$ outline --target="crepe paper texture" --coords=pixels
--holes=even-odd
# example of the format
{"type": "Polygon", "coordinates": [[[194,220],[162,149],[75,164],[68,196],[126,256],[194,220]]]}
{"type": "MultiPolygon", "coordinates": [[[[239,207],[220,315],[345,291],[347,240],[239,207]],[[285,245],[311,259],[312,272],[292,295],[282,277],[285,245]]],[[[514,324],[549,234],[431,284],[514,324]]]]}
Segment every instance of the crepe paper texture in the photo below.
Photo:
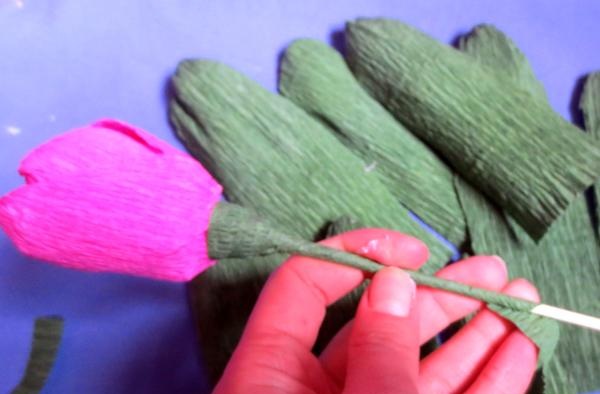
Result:
{"type": "MultiPolygon", "coordinates": [[[[222,259],[218,263],[194,279],[189,285],[190,304],[196,325],[199,342],[199,350],[209,381],[213,384],[217,383],[238,342],[261,289],[272,270],[283,262],[287,256],[283,255],[272,255],[263,257],[231,259],[222,259]]],[[[331,336],[339,326],[329,328],[333,331],[321,335],[331,336]]],[[[346,306],[346,321],[350,312],[346,306]]]]}
{"type": "Polygon", "coordinates": [[[64,323],[62,318],[54,316],[50,317],[44,317],[36,319],[34,328],[31,351],[25,371],[21,381],[11,394],[36,394],[41,392],[52,369],[58,351],[62,336],[64,323]]]}
{"type": "MultiPolygon", "coordinates": [[[[525,242],[518,240],[527,236],[523,231],[518,237],[504,214],[478,193],[469,190],[470,186],[464,183],[457,187],[465,210],[471,241],[471,247],[476,254],[500,254],[506,262],[512,277],[524,277],[536,284],[544,302],[567,308],[575,308],[582,312],[597,316],[600,311],[586,298],[591,297],[597,300],[596,294],[599,277],[593,264],[597,266],[598,254],[593,245],[594,239],[591,224],[581,213],[587,213],[587,207],[583,199],[578,199],[556,223],[538,246],[532,240],[525,242]],[[589,226],[589,232],[580,226],[581,224],[589,226]],[[586,241],[592,241],[591,247],[586,241]]],[[[575,393],[598,388],[598,378],[592,371],[598,368],[593,349],[597,349],[600,345],[596,334],[586,330],[563,327],[556,354],[545,369],[547,393],[575,393]],[[575,374],[580,378],[576,385],[575,374]]]]}
{"type": "Polygon", "coordinates": [[[546,99],[546,93],[543,85],[539,82],[535,76],[528,60],[519,48],[504,33],[493,26],[487,24],[483,24],[474,27],[469,34],[460,37],[458,46],[461,51],[468,54],[477,60],[481,64],[491,68],[490,73],[494,73],[501,72],[505,73],[517,83],[521,89],[527,90],[540,99],[546,99]]]}
{"type": "Polygon", "coordinates": [[[586,130],[599,140],[600,136],[600,72],[594,72],[587,76],[582,95],[580,106],[584,116],[584,121],[586,130]]]}
{"type": "MultiPolygon", "coordinates": [[[[451,253],[409,218],[407,210],[401,206],[373,172],[365,171],[366,164],[335,138],[326,127],[286,99],[273,94],[224,65],[205,61],[187,61],[180,64],[172,81],[174,93],[170,103],[170,117],[176,131],[186,146],[215,176],[223,186],[228,200],[250,208],[285,229],[308,240],[319,238],[326,224],[343,215],[351,215],[366,226],[388,227],[408,233],[426,241],[432,256],[425,270],[432,273],[445,264],[451,253]]],[[[201,350],[213,381],[218,379],[241,334],[253,305],[267,276],[286,256],[223,260],[192,282],[190,289],[193,307],[197,316],[201,350]]],[[[355,313],[356,301],[348,297],[336,307],[342,317],[334,319],[339,325],[326,325],[319,335],[323,344],[355,313]]]]}
{"type": "Polygon", "coordinates": [[[23,160],[19,169],[27,184],[0,198],[0,225],[24,254],[71,268],[132,274],[153,278],[179,281],[191,279],[215,262],[206,258],[205,230],[200,224],[207,224],[213,207],[221,198],[221,187],[197,161],[144,131],[114,120],[104,120],[64,134],[36,148],[23,160]]]}
{"type": "MultiPolygon", "coordinates": [[[[580,108],[582,112],[586,131],[590,133],[595,139],[600,140],[600,72],[595,72],[588,75],[585,82],[580,103],[580,108]]],[[[596,228],[597,234],[600,234],[600,219],[600,182],[596,182],[593,191],[594,196],[596,228]]]]}
{"type": "Polygon", "coordinates": [[[546,101],[532,94],[502,72],[493,73],[491,68],[483,65],[471,57],[443,44],[400,22],[383,19],[365,19],[348,23],[346,29],[348,60],[352,70],[364,87],[404,124],[408,129],[441,154],[458,173],[508,212],[535,240],[539,240],[575,197],[600,176],[600,147],[592,138],[583,134],[553,111],[546,101]]]}
{"type": "Polygon", "coordinates": [[[368,170],[373,172],[399,201],[452,243],[460,246],[465,240],[465,221],[453,185],[453,172],[433,151],[405,128],[361,87],[354,77],[340,54],[327,45],[314,40],[297,40],[286,49],[280,68],[279,91],[286,97],[330,126],[335,135],[363,160],[368,170]]]}
{"type": "Polygon", "coordinates": [[[545,366],[551,359],[557,346],[560,336],[559,326],[555,321],[530,313],[526,313],[512,309],[498,306],[493,304],[488,304],[487,307],[515,324],[519,329],[535,342],[539,350],[538,359],[538,366],[545,366]]]}
{"type": "MultiPolygon", "coordinates": [[[[493,68],[495,72],[503,72],[519,83],[521,87],[528,90],[533,94],[545,98],[546,94],[544,89],[535,76],[527,59],[517,46],[502,32],[491,25],[482,24],[474,27],[471,32],[460,37],[458,43],[458,49],[476,59],[482,64],[493,68]]],[[[546,393],[545,376],[545,368],[540,368],[536,373],[534,380],[528,390],[529,394],[546,393]]],[[[480,196],[476,190],[457,180],[456,185],[458,193],[465,193],[473,199],[485,202],[485,197],[480,196]],[[462,186],[467,190],[460,190],[462,186]]],[[[503,221],[508,227],[513,221],[507,217],[503,221]]],[[[540,353],[540,360],[546,357],[540,353]]]]}
{"type": "MultiPolygon", "coordinates": [[[[290,235],[280,228],[247,209],[234,204],[218,204],[214,211],[208,235],[208,247],[211,257],[216,259],[248,257],[254,255],[268,255],[276,253],[282,253],[306,256],[342,264],[373,273],[383,268],[380,264],[360,256],[328,247],[290,235]]],[[[559,338],[558,323],[554,320],[531,314],[532,309],[538,304],[502,294],[443,279],[416,271],[406,270],[417,284],[463,295],[485,302],[489,307],[511,321],[535,342],[540,350],[540,362],[545,364],[550,360],[559,338]]]]}
{"type": "MultiPolygon", "coordinates": [[[[317,258],[348,265],[368,272],[375,272],[384,267],[366,258],[320,245],[288,231],[257,214],[251,209],[227,202],[216,203],[220,198],[221,187],[199,163],[194,162],[193,170],[204,175],[190,188],[167,189],[173,202],[198,199],[205,205],[191,207],[205,211],[201,216],[189,216],[188,227],[203,230],[192,242],[203,243],[187,263],[193,267],[199,262],[219,260],[252,258],[263,256],[299,255],[317,258]]],[[[62,173],[63,177],[76,177],[89,179],[101,186],[89,189],[100,194],[108,190],[110,196],[115,189],[122,193],[122,201],[135,200],[137,195],[144,192],[137,178],[151,179],[146,173],[135,171],[141,161],[136,155],[147,156],[149,147],[153,154],[172,155],[189,166],[191,157],[179,152],[159,140],[150,146],[150,138],[143,138],[145,133],[130,126],[112,121],[104,121],[94,126],[74,131],[55,138],[38,148],[25,161],[31,161],[31,169],[42,163],[50,163],[43,168],[49,174],[62,173]],[[96,167],[90,170],[88,162],[70,161],[76,153],[81,153],[81,147],[73,140],[93,148],[83,151],[95,160],[96,167]],[[123,166],[122,173],[117,177],[106,176],[108,170],[113,172],[115,161],[123,166]],[[101,125],[110,125],[110,129],[97,129],[101,125]],[[114,135],[121,136],[116,141],[114,135]]],[[[474,298],[496,306],[519,326],[523,326],[532,339],[541,345],[544,354],[551,352],[548,341],[544,341],[537,337],[540,331],[534,330],[528,315],[536,304],[501,294],[438,278],[422,272],[408,271],[417,284],[448,291],[474,298]],[[521,312],[509,314],[505,309],[521,312]]],[[[188,280],[187,276],[164,275],[164,270],[174,264],[170,259],[164,259],[162,269],[151,264],[143,270],[139,261],[141,251],[137,233],[130,233],[128,238],[120,239],[117,247],[123,254],[120,260],[101,267],[102,271],[119,272],[168,280],[188,280]]],[[[65,212],[75,232],[97,232],[98,236],[116,237],[114,223],[104,223],[97,210],[85,209],[65,212]],[[83,227],[77,223],[86,223],[83,227]]],[[[49,256],[50,261],[63,266],[85,270],[96,270],[98,259],[82,254],[77,264],[66,264],[60,253],[70,252],[57,243],[49,256]]],[[[45,238],[40,238],[37,233],[22,231],[14,241],[28,245],[34,251],[44,246],[45,238]]],[[[54,212],[60,204],[50,199],[50,205],[45,207],[35,205],[24,210],[27,216],[41,215],[46,210],[54,212]]],[[[344,217],[327,225],[339,228],[357,225],[357,221],[344,217]]],[[[152,223],[159,228],[168,227],[178,216],[162,216],[152,223]]],[[[48,227],[46,237],[58,237],[64,229],[48,227]]],[[[13,215],[13,224],[20,227],[23,216],[13,215]]],[[[128,220],[142,220],[148,218],[142,216],[128,220]]],[[[98,204],[110,210],[110,204],[98,204]]],[[[112,248],[108,245],[103,245],[107,250],[112,248]]],[[[14,192],[3,198],[14,196],[14,192]]],[[[206,298],[215,301],[214,296],[206,298]]]]}
{"type": "MultiPolygon", "coordinates": [[[[600,308],[597,302],[598,283],[600,283],[600,253],[584,196],[578,196],[550,229],[544,238],[537,244],[505,213],[465,182],[457,178],[457,190],[465,211],[472,251],[478,254],[499,254],[506,262],[512,276],[527,278],[537,285],[544,302],[578,310],[593,315],[600,315],[600,308]]],[[[594,351],[600,347],[600,336],[589,331],[563,326],[555,355],[544,369],[544,373],[531,388],[530,393],[577,393],[600,388],[600,378],[595,371],[600,370],[600,361],[594,351]]],[[[496,64],[502,72],[518,81],[521,87],[528,90],[542,100],[546,96],[537,81],[527,81],[526,76],[534,77],[528,63],[512,41],[501,32],[489,26],[475,28],[476,34],[469,35],[460,42],[461,49],[478,61],[492,67],[496,64]],[[494,48],[513,48],[509,51],[494,50],[494,48]]]]}
{"type": "Polygon", "coordinates": [[[428,268],[433,271],[447,263],[450,252],[408,216],[408,211],[400,206],[375,175],[364,169],[363,163],[331,134],[329,130],[288,100],[267,91],[241,74],[222,64],[206,61],[184,61],[179,66],[173,79],[174,97],[171,103],[171,118],[176,129],[186,145],[223,185],[228,200],[253,209],[262,215],[308,239],[312,239],[325,224],[343,215],[350,215],[368,226],[380,226],[401,230],[425,241],[432,255],[428,268]]]}

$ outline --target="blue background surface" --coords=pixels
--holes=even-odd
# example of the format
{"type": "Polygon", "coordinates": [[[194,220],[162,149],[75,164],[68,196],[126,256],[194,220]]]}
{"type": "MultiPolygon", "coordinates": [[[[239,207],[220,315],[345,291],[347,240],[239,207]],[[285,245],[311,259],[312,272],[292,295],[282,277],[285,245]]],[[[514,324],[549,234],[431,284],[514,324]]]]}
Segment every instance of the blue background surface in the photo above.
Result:
{"type": "MultiPolygon", "coordinates": [[[[109,0],[0,0],[0,195],[23,183],[16,171],[20,158],[34,146],[64,131],[103,117],[113,117],[131,122],[179,146],[166,119],[166,82],[180,59],[195,57],[217,59],[237,68],[270,89],[275,89],[278,54],[293,38],[310,37],[330,42],[334,32],[342,29],[344,21],[361,16],[385,16],[401,19],[448,43],[480,22],[493,23],[515,40],[529,58],[536,73],[546,87],[552,107],[568,119],[572,119],[572,95],[579,78],[600,67],[600,2],[596,0],[580,1],[446,1],[338,0],[268,1],[109,0]]],[[[186,299],[184,286],[113,275],[97,275],[63,270],[22,257],[0,230],[0,393],[8,392],[18,382],[27,359],[34,317],[45,314],[62,314],[66,320],[64,343],[45,393],[199,393],[208,391],[197,354],[193,325],[186,299]]]]}

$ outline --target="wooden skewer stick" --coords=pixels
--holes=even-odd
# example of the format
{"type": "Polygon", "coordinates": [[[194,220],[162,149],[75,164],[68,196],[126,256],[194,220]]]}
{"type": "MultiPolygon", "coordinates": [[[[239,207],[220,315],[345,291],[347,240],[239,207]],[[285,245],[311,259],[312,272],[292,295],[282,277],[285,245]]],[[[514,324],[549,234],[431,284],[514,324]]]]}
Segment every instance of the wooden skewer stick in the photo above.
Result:
{"type": "Polygon", "coordinates": [[[600,318],[576,312],[545,304],[539,304],[532,309],[531,313],[568,323],[591,329],[596,331],[600,331],[600,318]]]}

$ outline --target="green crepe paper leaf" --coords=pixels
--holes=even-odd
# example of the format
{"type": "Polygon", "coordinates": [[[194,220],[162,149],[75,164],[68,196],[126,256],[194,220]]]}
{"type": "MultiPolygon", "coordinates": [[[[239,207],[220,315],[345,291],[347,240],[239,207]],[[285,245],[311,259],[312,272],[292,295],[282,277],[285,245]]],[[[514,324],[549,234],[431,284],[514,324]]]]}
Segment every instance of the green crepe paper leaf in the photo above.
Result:
{"type": "MultiPolygon", "coordinates": [[[[482,65],[492,68],[493,72],[501,72],[518,83],[521,88],[542,100],[547,100],[545,89],[537,79],[526,57],[511,39],[495,27],[490,25],[483,24],[475,26],[468,34],[461,36],[458,43],[458,49],[470,56],[482,65]]],[[[507,217],[502,221],[512,227],[516,237],[526,242],[530,238],[510,216],[503,214],[507,217]]]]}
{"type": "Polygon", "coordinates": [[[267,91],[241,74],[224,65],[206,61],[185,61],[180,64],[173,79],[174,97],[170,102],[171,118],[178,134],[191,152],[209,168],[211,172],[223,186],[228,200],[254,210],[261,216],[306,239],[313,239],[323,224],[344,215],[350,215],[366,225],[386,227],[402,231],[424,240],[429,247],[432,256],[426,270],[435,271],[447,261],[450,251],[409,217],[407,210],[399,205],[375,174],[365,171],[363,162],[334,137],[328,129],[288,100],[267,91]]]}
{"type": "Polygon", "coordinates": [[[581,99],[580,106],[583,113],[585,126],[586,130],[590,133],[597,139],[600,139],[600,72],[593,72],[586,79],[581,99]]]}
{"type": "MultiPolygon", "coordinates": [[[[567,210],[538,245],[527,239],[523,230],[509,225],[504,214],[463,181],[457,179],[461,184],[457,189],[465,210],[471,242],[471,247],[476,254],[495,254],[503,257],[513,277],[524,277],[535,283],[545,302],[595,315],[600,312],[597,302],[598,285],[600,278],[598,263],[600,257],[593,232],[587,212],[587,206],[583,198],[578,198],[567,210]],[[521,232],[520,236],[515,233],[515,229],[521,232]]],[[[574,393],[596,389],[600,384],[600,378],[593,371],[598,370],[600,361],[592,349],[600,349],[600,338],[591,331],[564,325],[555,356],[550,361],[546,369],[546,386],[549,393],[574,393]]]]}
{"type": "Polygon", "coordinates": [[[34,328],[31,351],[25,371],[21,381],[11,394],[35,394],[41,392],[53,367],[61,340],[63,331],[63,319],[59,317],[44,317],[36,319],[34,328]]]}
{"type": "MultiPolygon", "coordinates": [[[[579,195],[550,229],[542,241],[537,246],[513,220],[467,186],[456,185],[465,210],[473,250],[477,253],[493,253],[503,257],[513,275],[526,277],[536,284],[544,301],[596,315],[600,312],[600,307],[597,302],[598,286],[600,282],[600,251],[597,245],[585,197],[579,195]]],[[[600,385],[600,379],[595,371],[600,370],[600,359],[589,349],[599,349],[600,338],[590,331],[565,325],[555,356],[544,369],[546,393],[572,393],[597,389],[600,385]]],[[[513,42],[501,32],[495,29],[493,34],[470,35],[460,42],[471,50],[469,54],[492,67],[495,63],[501,70],[512,70],[509,75],[520,80],[520,85],[541,99],[546,98],[537,81],[526,82],[525,77],[535,78],[529,64],[513,42]],[[514,48],[509,52],[484,50],[487,39],[493,40],[491,47],[514,48]],[[468,41],[475,39],[480,42],[469,45],[468,41]]],[[[530,392],[539,393],[533,389],[544,386],[535,385],[530,392]]]]}
{"type": "Polygon", "coordinates": [[[534,239],[539,240],[575,197],[600,176],[600,148],[597,143],[555,113],[547,103],[521,87],[503,72],[494,72],[471,57],[443,44],[400,22],[382,19],[371,19],[349,23],[346,28],[349,63],[354,73],[363,86],[411,131],[442,155],[459,174],[505,209],[534,239]]]}
{"type": "MultiPolygon", "coordinates": [[[[432,272],[444,265],[451,253],[408,217],[408,211],[399,204],[375,175],[364,170],[364,163],[335,138],[326,127],[286,99],[273,94],[226,66],[207,61],[187,61],[180,64],[173,79],[174,95],[170,103],[170,117],[177,133],[189,150],[206,166],[222,185],[229,200],[251,209],[291,233],[311,240],[321,233],[325,224],[343,215],[350,215],[367,226],[390,227],[426,240],[432,256],[424,271],[432,272]]],[[[238,340],[251,309],[267,276],[286,256],[223,260],[194,280],[190,287],[192,302],[196,313],[202,350],[213,381],[218,379],[238,340]]],[[[347,305],[345,322],[354,315],[355,304],[347,305]]],[[[321,333],[323,338],[330,337],[340,327],[332,327],[332,332],[321,333]]]]}
{"type": "Polygon", "coordinates": [[[486,307],[492,310],[511,321],[536,344],[539,349],[539,358],[538,365],[543,366],[549,362],[557,346],[560,334],[558,322],[544,317],[491,304],[486,307]]]}
{"type": "MultiPolygon", "coordinates": [[[[586,131],[590,133],[595,139],[600,140],[600,72],[595,72],[587,76],[581,98],[580,104],[580,108],[583,114],[586,131]]],[[[594,186],[594,193],[596,201],[596,212],[597,226],[600,226],[600,203],[600,182],[596,182],[594,186]]],[[[597,228],[597,231],[600,235],[600,228],[597,228]]]]}
{"type": "MultiPolygon", "coordinates": [[[[492,68],[493,72],[501,72],[518,83],[519,87],[527,91],[541,100],[547,100],[545,89],[537,79],[526,57],[511,39],[495,27],[490,25],[483,24],[474,27],[471,32],[459,38],[458,49],[470,56],[482,65],[492,68]]],[[[506,215],[506,222],[512,227],[518,238],[526,240],[531,238],[520,230],[520,226],[508,215],[506,215]]]]}
{"type": "Polygon", "coordinates": [[[520,88],[527,90],[541,99],[547,99],[545,89],[535,76],[529,62],[525,56],[512,40],[501,31],[492,25],[482,24],[473,28],[471,32],[460,39],[458,46],[461,51],[473,57],[482,64],[493,68],[493,72],[502,71],[509,75],[514,81],[518,83],[520,88]]]}
{"type": "Polygon", "coordinates": [[[405,128],[361,87],[350,71],[341,55],[329,46],[314,40],[297,40],[288,47],[282,60],[279,87],[280,93],[330,126],[341,141],[362,159],[367,166],[400,202],[454,244],[461,245],[465,240],[465,221],[453,185],[453,172],[428,147],[405,128]]]}

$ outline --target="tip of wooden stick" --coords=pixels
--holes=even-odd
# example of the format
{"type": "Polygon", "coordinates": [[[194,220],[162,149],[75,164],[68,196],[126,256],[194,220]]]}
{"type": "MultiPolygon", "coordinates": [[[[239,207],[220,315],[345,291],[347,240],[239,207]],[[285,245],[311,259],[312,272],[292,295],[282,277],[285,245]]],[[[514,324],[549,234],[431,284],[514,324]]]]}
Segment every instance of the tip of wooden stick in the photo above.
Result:
{"type": "Polygon", "coordinates": [[[576,312],[545,304],[539,304],[531,310],[532,313],[575,325],[591,329],[600,332],[600,318],[576,312]]]}

